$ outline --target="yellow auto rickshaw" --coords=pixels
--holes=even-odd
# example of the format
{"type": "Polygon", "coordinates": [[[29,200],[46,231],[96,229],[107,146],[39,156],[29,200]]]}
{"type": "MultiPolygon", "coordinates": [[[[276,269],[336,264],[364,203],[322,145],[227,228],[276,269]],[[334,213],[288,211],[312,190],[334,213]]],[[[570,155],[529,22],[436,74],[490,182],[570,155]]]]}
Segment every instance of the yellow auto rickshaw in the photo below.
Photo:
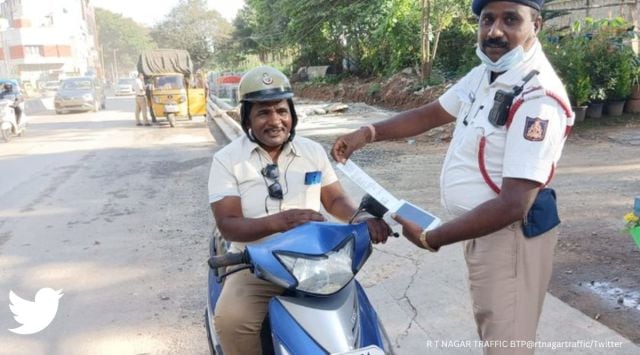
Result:
{"type": "Polygon", "coordinates": [[[173,49],[155,49],[142,52],[138,61],[138,71],[144,75],[148,91],[147,95],[153,121],[155,122],[157,117],[166,117],[173,128],[177,117],[182,117],[190,119],[194,116],[206,115],[206,97],[205,88],[197,88],[193,85],[188,85],[194,70],[188,51],[173,49]]]}
{"type": "Polygon", "coordinates": [[[205,115],[206,111],[206,102],[205,89],[195,88],[191,88],[187,85],[183,74],[177,73],[168,73],[164,74],[154,75],[150,77],[150,99],[153,116],[158,117],[166,117],[170,123],[171,127],[175,126],[176,117],[181,117],[190,119],[194,116],[205,115]]]}

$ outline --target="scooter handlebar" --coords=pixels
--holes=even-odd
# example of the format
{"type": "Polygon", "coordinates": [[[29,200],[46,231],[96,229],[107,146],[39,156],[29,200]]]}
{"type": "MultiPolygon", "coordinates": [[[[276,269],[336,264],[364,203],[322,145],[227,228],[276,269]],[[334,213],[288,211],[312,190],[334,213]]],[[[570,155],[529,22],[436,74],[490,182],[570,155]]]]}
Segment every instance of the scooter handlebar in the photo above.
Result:
{"type": "Polygon", "coordinates": [[[222,255],[215,256],[209,257],[208,263],[211,268],[216,268],[236,265],[243,264],[247,264],[248,262],[246,252],[242,252],[240,253],[226,253],[222,255]]]}

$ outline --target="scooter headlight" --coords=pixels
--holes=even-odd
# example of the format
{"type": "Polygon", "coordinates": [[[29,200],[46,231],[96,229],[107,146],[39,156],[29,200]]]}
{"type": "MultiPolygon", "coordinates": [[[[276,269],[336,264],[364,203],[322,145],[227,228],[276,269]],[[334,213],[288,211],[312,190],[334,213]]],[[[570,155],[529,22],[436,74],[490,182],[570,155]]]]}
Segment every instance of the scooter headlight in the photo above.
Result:
{"type": "Polygon", "coordinates": [[[297,290],[304,292],[322,295],[330,295],[340,290],[351,281],[354,275],[352,269],[352,261],[354,250],[354,241],[352,237],[348,241],[334,250],[322,255],[313,256],[307,255],[275,252],[276,255],[286,268],[297,280],[297,290]]]}

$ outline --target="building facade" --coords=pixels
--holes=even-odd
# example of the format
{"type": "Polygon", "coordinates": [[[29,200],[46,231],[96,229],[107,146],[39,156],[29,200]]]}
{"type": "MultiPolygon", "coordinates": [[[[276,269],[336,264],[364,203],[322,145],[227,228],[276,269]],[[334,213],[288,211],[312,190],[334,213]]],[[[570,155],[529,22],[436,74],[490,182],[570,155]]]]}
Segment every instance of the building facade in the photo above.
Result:
{"type": "Polygon", "coordinates": [[[88,75],[101,75],[100,55],[98,49],[94,10],[89,0],[5,0],[0,2],[0,16],[3,20],[0,26],[0,36],[2,48],[0,52],[0,73],[3,77],[16,78],[35,88],[47,81],[60,79],[71,76],[88,75]]]}

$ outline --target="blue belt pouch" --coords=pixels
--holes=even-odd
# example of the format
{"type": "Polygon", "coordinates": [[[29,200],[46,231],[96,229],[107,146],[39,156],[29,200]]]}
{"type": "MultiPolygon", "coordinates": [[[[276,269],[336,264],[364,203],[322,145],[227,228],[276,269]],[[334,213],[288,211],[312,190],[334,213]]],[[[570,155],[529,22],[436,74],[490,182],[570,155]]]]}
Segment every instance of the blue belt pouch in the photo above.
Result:
{"type": "Polygon", "coordinates": [[[557,207],[556,198],[556,194],[554,190],[550,188],[545,188],[540,190],[535,200],[522,224],[522,230],[525,237],[530,238],[538,236],[547,232],[557,226],[560,222],[557,207]]]}

